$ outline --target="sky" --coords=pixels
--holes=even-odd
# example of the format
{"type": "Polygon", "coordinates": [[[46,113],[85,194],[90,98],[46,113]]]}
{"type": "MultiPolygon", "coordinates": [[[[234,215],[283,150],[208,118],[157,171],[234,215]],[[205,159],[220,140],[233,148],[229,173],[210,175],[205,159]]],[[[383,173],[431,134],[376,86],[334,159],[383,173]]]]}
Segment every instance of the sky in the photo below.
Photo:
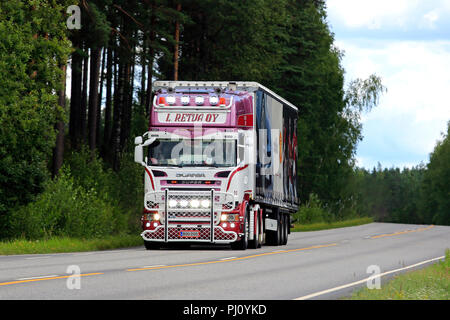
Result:
{"type": "Polygon", "coordinates": [[[326,0],[327,5],[328,23],[335,36],[335,44],[344,54],[342,64],[346,72],[345,77],[346,83],[357,78],[366,79],[371,73],[380,76],[387,91],[381,98],[377,107],[362,117],[363,131],[363,141],[359,143],[356,155],[357,165],[369,169],[376,167],[379,162],[383,168],[400,167],[410,167],[429,162],[429,156],[438,140],[442,140],[442,133],[446,131],[447,123],[450,119],[450,0],[326,0]]]}

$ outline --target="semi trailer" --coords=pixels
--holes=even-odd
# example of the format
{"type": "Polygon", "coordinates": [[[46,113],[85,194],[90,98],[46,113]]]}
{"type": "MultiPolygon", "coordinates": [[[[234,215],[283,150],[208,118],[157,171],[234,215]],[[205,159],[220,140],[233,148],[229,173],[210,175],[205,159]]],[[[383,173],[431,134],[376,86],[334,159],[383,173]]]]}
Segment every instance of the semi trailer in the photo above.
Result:
{"type": "Polygon", "coordinates": [[[135,161],[144,167],[144,208],[141,220],[143,230],[141,236],[147,249],[155,249],[166,243],[195,243],[230,244],[233,249],[259,248],[262,244],[286,245],[290,231],[292,214],[298,210],[297,181],[297,107],[257,82],[171,81],[155,81],[153,85],[154,95],[150,112],[149,130],[142,135],[135,138],[135,161]]]}

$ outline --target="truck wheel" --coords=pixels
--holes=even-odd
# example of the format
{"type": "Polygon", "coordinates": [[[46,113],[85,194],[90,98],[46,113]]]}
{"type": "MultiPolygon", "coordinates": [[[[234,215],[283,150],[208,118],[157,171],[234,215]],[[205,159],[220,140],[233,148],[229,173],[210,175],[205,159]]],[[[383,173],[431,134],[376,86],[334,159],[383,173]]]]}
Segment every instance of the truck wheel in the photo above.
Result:
{"type": "Polygon", "coordinates": [[[250,248],[255,249],[261,247],[260,238],[260,221],[259,216],[260,215],[256,214],[255,222],[256,230],[254,235],[254,239],[250,241],[249,246],[250,248]]]}
{"type": "Polygon", "coordinates": [[[244,220],[244,234],[241,240],[232,243],[231,246],[233,250],[246,250],[248,246],[249,225],[249,213],[247,209],[247,211],[244,220]]]}
{"type": "Polygon", "coordinates": [[[281,231],[282,226],[281,219],[281,214],[279,213],[278,212],[276,216],[277,224],[277,231],[272,231],[268,230],[266,233],[266,239],[267,239],[266,243],[269,245],[276,246],[281,245],[282,229],[281,231]]]}
{"type": "Polygon", "coordinates": [[[160,248],[160,244],[156,242],[146,241],[144,239],[144,245],[147,251],[148,250],[156,250],[160,248]]]}
{"type": "Polygon", "coordinates": [[[258,243],[258,247],[256,248],[260,248],[262,247],[263,239],[263,224],[262,217],[259,213],[258,215],[258,219],[259,223],[258,228],[259,226],[258,243]]]}
{"type": "Polygon", "coordinates": [[[283,217],[283,240],[282,245],[286,245],[288,241],[289,225],[289,216],[286,214],[284,214],[283,217]]]}

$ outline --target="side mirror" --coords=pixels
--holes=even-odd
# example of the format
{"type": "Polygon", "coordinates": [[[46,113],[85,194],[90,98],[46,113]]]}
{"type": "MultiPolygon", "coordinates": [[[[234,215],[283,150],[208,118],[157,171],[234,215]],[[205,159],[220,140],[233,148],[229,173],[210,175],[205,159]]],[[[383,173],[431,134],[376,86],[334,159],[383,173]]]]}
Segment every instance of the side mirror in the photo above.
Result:
{"type": "Polygon", "coordinates": [[[146,140],[144,143],[142,143],[143,139],[141,136],[139,136],[135,138],[135,148],[134,161],[142,165],[146,165],[145,164],[143,161],[143,147],[148,146],[152,144],[156,141],[156,138],[154,137],[151,138],[146,140]]]}
{"type": "Polygon", "coordinates": [[[142,144],[138,144],[140,145],[136,145],[135,148],[134,161],[137,163],[142,164],[143,162],[143,148],[142,144]]]}

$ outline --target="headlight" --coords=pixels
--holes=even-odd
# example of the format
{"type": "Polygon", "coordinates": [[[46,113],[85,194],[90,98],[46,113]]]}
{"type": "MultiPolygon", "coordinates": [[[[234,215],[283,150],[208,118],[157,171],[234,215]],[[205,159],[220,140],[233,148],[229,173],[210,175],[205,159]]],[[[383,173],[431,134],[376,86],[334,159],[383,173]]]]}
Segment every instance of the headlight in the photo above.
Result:
{"type": "Polygon", "coordinates": [[[211,207],[210,206],[210,202],[211,204],[210,200],[204,199],[206,200],[202,200],[201,203],[202,207],[205,208],[211,207]]]}
{"type": "Polygon", "coordinates": [[[191,199],[190,206],[193,208],[198,208],[200,205],[200,201],[195,199],[193,199],[192,201],[191,199]]]}
{"type": "Polygon", "coordinates": [[[160,215],[157,213],[148,213],[146,214],[145,214],[144,218],[146,219],[144,220],[153,221],[158,221],[160,219],[160,215]]]}
{"type": "Polygon", "coordinates": [[[181,207],[187,207],[188,205],[188,201],[186,200],[181,200],[179,203],[181,207]]]}
{"type": "Polygon", "coordinates": [[[169,203],[169,207],[174,208],[177,206],[178,202],[175,200],[170,200],[169,203]]]}
{"type": "Polygon", "coordinates": [[[221,221],[223,221],[234,222],[239,221],[239,214],[222,214],[221,217],[221,221]]]}

